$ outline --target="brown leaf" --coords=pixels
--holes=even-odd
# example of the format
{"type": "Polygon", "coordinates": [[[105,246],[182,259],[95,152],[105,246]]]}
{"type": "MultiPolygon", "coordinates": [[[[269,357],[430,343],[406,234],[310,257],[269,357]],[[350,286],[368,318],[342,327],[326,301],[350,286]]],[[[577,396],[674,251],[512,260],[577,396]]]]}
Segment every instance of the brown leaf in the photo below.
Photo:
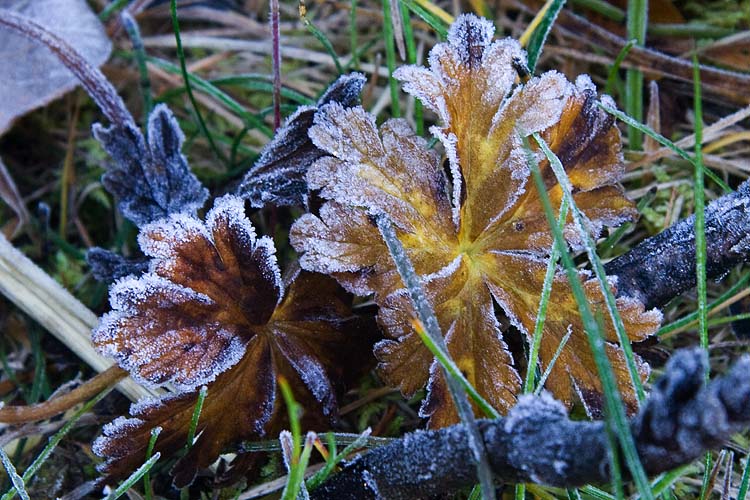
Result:
{"type": "Polygon", "coordinates": [[[330,277],[304,272],[293,273],[285,286],[281,281],[271,240],[257,237],[245,213],[242,199],[228,195],[218,200],[203,222],[183,214],[145,226],[138,238],[143,251],[153,258],[149,275],[120,280],[111,291],[112,312],[105,315],[92,337],[101,353],[114,357],[132,375],[147,384],[172,384],[183,391],[158,401],[141,402],[132,406],[130,419],[120,418],[104,429],[104,435],[96,441],[95,451],[107,460],[102,470],[110,476],[122,476],[142,462],[151,429],[157,426],[164,428],[155,448],[170,455],[185,445],[199,386],[206,385],[208,390],[197,431],[200,438],[174,469],[176,486],[188,485],[197,469],[208,466],[230,445],[242,440],[255,439],[279,430],[285,412],[279,411],[277,378],[283,375],[292,385],[296,398],[307,402],[309,417],[331,421],[336,417],[336,398],[333,381],[340,381],[366,366],[362,355],[371,343],[366,329],[352,316],[349,297],[330,277]]]}
{"type": "MultiPolygon", "coordinates": [[[[453,176],[451,190],[438,161],[402,121],[390,120],[377,129],[373,118],[360,108],[323,107],[309,133],[316,145],[330,155],[311,166],[307,181],[329,200],[318,216],[306,215],[292,227],[292,244],[303,253],[301,264],[308,269],[329,273],[360,295],[373,292],[380,309],[378,320],[389,338],[376,346],[380,375],[408,396],[427,384],[429,395],[421,410],[433,426],[448,425],[457,418],[439,369],[411,326],[415,313],[405,291],[367,215],[389,215],[435,309],[450,354],[470,382],[497,410],[506,411],[513,405],[521,383],[494,312],[497,303],[520,331],[532,338],[552,236],[529,171],[521,138],[538,131],[560,158],[573,186],[576,202],[587,217],[587,228],[596,238],[604,226],[615,226],[636,216],[635,209],[617,183],[624,170],[619,133],[612,119],[598,108],[595,88],[586,76],[571,84],[559,73],[549,72],[520,85],[514,69],[525,56],[515,40],[492,41],[492,23],[472,16],[460,16],[449,32],[448,42],[439,44],[429,54],[430,69],[410,66],[395,73],[409,91],[440,116],[443,126],[431,129],[445,147],[453,176]]],[[[577,391],[593,414],[602,389],[571,290],[562,272],[554,283],[542,339],[541,364],[545,369],[569,328],[573,334],[554,368],[546,388],[570,405],[577,391]]],[[[639,341],[655,331],[662,316],[656,310],[646,313],[638,302],[619,299],[618,306],[631,339],[639,341]]],[[[610,325],[607,333],[608,351],[627,403],[636,404],[619,345],[610,325]]],[[[550,199],[559,205],[563,193],[543,154],[536,152],[550,199]]],[[[582,270],[591,304],[603,310],[602,293],[582,270]]],[[[570,244],[580,246],[580,236],[569,218],[564,233],[570,244]]],[[[647,375],[646,364],[638,360],[641,378],[647,375]]]]}

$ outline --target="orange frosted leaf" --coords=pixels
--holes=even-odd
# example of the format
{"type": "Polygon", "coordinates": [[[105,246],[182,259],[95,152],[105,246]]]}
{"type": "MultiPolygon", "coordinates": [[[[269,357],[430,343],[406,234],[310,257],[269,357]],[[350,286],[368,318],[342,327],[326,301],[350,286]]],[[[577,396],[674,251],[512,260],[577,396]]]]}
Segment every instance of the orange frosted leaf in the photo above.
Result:
{"type": "MultiPolygon", "coordinates": [[[[521,83],[515,69],[525,65],[525,54],[514,40],[493,41],[494,29],[490,22],[471,15],[461,15],[451,27],[447,42],[436,45],[429,54],[429,68],[407,66],[394,73],[408,91],[437,113],[442,123],[430,130],[443,145],[450,168],[450,185],[422,140],[415,137],[402,121],[387,121],[378,132],[374,119],[361,108],[343,109],[334,105],[318,115],[311,136],[318,147],[328,154],[309,169],[308,182],[328,200],[318,215],[306,215],[292,227],[292,244],[301,254],[302,267],[331,274],[357,294],[373,293],[379,307],[378,320],[388,338],[376,346],[380,376],[409,396],[427,383],[428,397],[422,410],[432,426],[448,425],[457,418],[439,370],[411,327],[415,312],[391,263],[380,256],[385,250],[368,215],[385,214],[393,220],[399,238],[433,305],[451,356],[480,394],[502,412],[513,404],[521,383],[498,322],[494,306],[500,305],[515,326],[528,336],[534,329],[552,237],[537,191],[532,182],[523,138],[538,132],[560,159],[573,185],[574,197],[585,218],[585,229],[597,238],[604,229],[636,218],[635,205],[625,197],[618,182],[624,172],[619,131],[611,118],[598,108],[596,90],[587,76],[570,83],[561,73],[549,72],[521,83]]],[[[568,331],[573,333],[546,386],[570,405],[578,395],[593,415],[601,405],[601,386],[573,295],[561,272],[556,278],[543,334],[541,362],[545,368],[568,331]]],[[[617,305],[631,340],[640,340],[656,331],[661,317],[632,300],[618,299],[617,305]]],[[[634,408],[634,391],[609,318],[605,313],[608,348],[625,401],[634,408]]],[[[563,192],[543,153],[533,149],[551,202],[559,206],[563,192]]],[[[587,293],[594,307],[605,312],[603,298],[594,281],[586,282],[587,293]]],[[[567,241],[577,249],[582,239],[570,216],[563,231],[567,241]]],[[[638,359],[640,376],[646,377],[646,364],[638,359]]]]}
{"type": "MultiPolygon", "coordinates": [[[[560,271],[554,279],[548,305],[539,355],[542,369],[546,370],[567,333],[572,333],[551,371],[546,387],[561,401],[571,405],[578,395],[593,415],[601,416],[601,384],[579,313],[578,307],[565,274],[560,271]]],[[[493,294],[514,324],[531,341],[537,318],[539,296],[543,283],[547,263],[542,259],[531,259],[508,253],[498,252],[486,256],[482,263],[487,269],[488,284],[493,294]]],[[[597,281],[591,278],[586,271],[580,272],[589,305],[601,318],[609,357],[625,402],[630,410],[637,409],[637,400],[630,379],[622,349],[617,342],[617,336],[606,309],[603,295],[597,281]]],[[[646,312],[638,301],[628,298],[617,298],[618,310],[631,341],[638,342],[655,333],[661,323],[661,313],[655,310],[646,312]]],[[[642,380],[648,376],[648,366],[636,355],[636,360],[642,380]]]]}

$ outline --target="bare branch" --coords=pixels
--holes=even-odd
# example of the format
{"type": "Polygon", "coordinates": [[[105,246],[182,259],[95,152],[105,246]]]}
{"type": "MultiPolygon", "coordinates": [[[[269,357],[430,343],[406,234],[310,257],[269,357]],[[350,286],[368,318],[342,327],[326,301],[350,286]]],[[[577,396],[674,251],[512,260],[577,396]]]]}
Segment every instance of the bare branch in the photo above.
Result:
{"type": "MultiPolygon", "coordinates": [[[[647,473],[654,474],[688,463],[750,424],[750,357],[743,357],[726,376],[714,380],[704,387],[704,376],[707,360],[702,349],[676,351],[638,415],[631,423],[640,458],[647,473]]],[[[568,418],[564,406],[547,395],[539,396],[524,396],[505,418],[479,421],[497,483],[532,482],[564,487],[609,481],[608,443],[603,422],[573,421],[568,418]]],[[[310,492],[312,499],[416,499],[448,494],[476,483],[477,477],[465,425],[457,425],[435,431],[418,431],[390,444],[359,456],[318,488],[310,492]]]]}
{"type": "MultiPolygon", "coordinates": [[[[661,306],[673,298],[696,285],[695,260],[694,215],[670,227],[661,233],[642,242],[628,252],[608,263],[605,268],[608,275],[618,277],[618,294],[638,298],[649,308],[661,306]]],[[[719,279],[740,263],[750,260],[750,183],[744,182],[737,190],[714,201],[706,207],[705,217],[707,249],[707,277],[719,279]]]]}

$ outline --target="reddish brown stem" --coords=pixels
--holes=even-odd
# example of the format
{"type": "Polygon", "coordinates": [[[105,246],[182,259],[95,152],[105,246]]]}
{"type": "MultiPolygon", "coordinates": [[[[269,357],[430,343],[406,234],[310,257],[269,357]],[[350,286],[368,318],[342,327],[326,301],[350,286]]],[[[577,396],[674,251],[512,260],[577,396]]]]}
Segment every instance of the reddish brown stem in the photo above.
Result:
{"type": "Polygon", "coordinates": [[[273,97],[274,119],[274,130],[278,129],[281,124],[281,114],[280,110],[281,94],[281,74],[280,35],[280,21],[279,0],[270,0],[270,6],[272,41],[273,83],[273,97]]]}
{"type": "Polygon", "coordinates": [[[75,389],[69,392],[44,402],[31,405],[8,406],[0,408],[0,423],[19,424],[48,419],[65,411],[76,405],[92,398],[104,390],[113,386],[128,375],[126,371],[115,365],[104,371],[75,389]]]}

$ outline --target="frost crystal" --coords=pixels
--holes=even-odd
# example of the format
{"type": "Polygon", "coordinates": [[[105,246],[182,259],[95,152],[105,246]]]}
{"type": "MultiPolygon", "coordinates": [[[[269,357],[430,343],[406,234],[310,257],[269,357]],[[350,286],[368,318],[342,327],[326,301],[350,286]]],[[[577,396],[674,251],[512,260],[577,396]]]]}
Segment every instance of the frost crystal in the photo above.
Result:
{"type": "MultiPolygon", "coordinates": [[[[421,412],[431,417],[430,426],[443,426],[457,420],[443,377],[412,327],[414,311],[388,253],[370,217],[385,213],[394,223],[399,238],[417,272],[424,277],[424,289],[435,310],[451,356],[469,380],[489,402],[502,411],[512,407],[521,384],[495,315],[496,304],[529,339],[533,331],[552,238],[537,192],[531,181],[522,137],[538,132],[562,162],[591,232],[597,236],[604,226],[617,225],[637,216],[632,203],[625,198],[617,182],[624,170],[619,133],[611,118],[598,108],[595,88],[585,76],[570,84],[559,72],[549,72],[519,84],[514,66],[525,61],[525,54],[514,40],[492,41],[494,31],[491,22],[463,14],[451,27],[447,42],[436,45],[429,54],[429,68],[406,66],[395,73],[406,89],[439,115],[443,123],[430,130],[444,145],[451,172],[452,192],[439,160],[402,120],[388,120],[378,128],[373,117],[360,107],[347,109],[335,103],[320,108],[309,134],[315,145],[327,154],[309,167],[307,182],[327,200],[317,215],[307,214],[292,226],[290,242],[300,253],[303,268],[333,275],[343,285],[358,295],[372,293],[379,308],[378,319],[388,338],[375,346],[381,375],[408,396],[427,384],[428,395],[421,412]]],[[[546,382],[548,390],[569,405],[579,393],[592,415],[601,410],[601,387],[576,304],[564,273],[559,272],[554,280],[540,352],[542,369],[550,363],[559,344],[569,331],[573,332],[546,382]]],[[[655,331],[661,319],[658,312],[645,312],[639,301],[620,298],[617,304],[631,340],[639,340],[655,331]]],[[[607,346],[625,401],[634,409],[635,397],[612,325],[607,325],[607,346]]],[[[560,205],[561,189],[544,155],[534,150],[551,202],[560,205]]],[[[605,307],[597,283],[581,272],[589,302],[596,309],[605,307]]],[[[563,231],[572,246],[581,242],[570,220],[563,231]]],[[[639,359],[640,376],[647,376],[647,366],[639,359]]]]}

